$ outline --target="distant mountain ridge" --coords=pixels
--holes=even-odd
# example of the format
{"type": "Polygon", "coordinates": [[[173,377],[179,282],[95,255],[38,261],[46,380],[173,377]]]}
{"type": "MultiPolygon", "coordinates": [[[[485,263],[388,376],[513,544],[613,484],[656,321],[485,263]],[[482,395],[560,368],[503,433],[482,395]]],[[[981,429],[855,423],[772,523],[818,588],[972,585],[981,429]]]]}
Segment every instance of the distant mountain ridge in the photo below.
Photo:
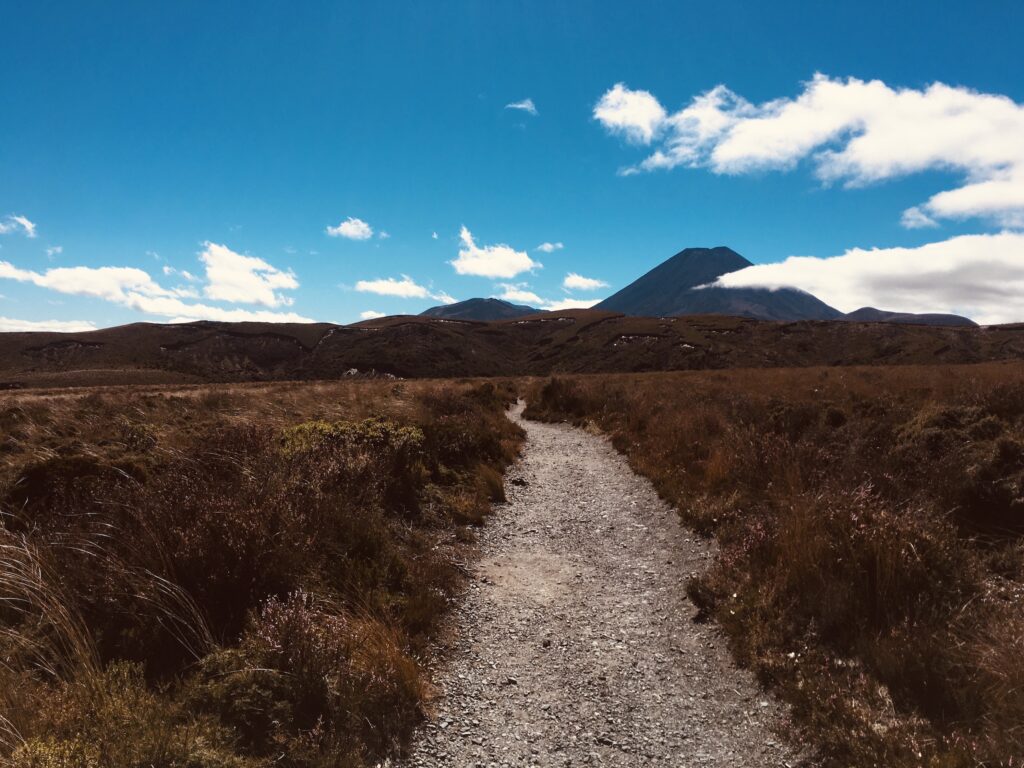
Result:
{"type": "Polygon", "coordinates": [[[482,321],[490,321],[511,319],[537,313],[541,310],[525,305],[518,305],[495,298],[474,298],[446,305],[441,305],[427,309],[420,315],[434,318],[482,321]]]}
{"type": "Polygon", "coordinates": [[[928,326],[886,322],[806,321],[779,323],[712,315],[646,318],[589,310],[562,310],[488,324],[417,316],[387,317],[351,325],[205,322],[163,325],[144,323],[79,333],[25,332],[0,333],[0,389],[119,384],[154,384],[335,379],[352,375],[420,377],[549,375],[564,372],[621,372],[731,368],[898,364],[955,364],[1024,359],[1024,325],[976,327],[928,326]]]}
{"type": "Polygon", "coordinates": [[[720,246],[712,248],[686,248],[595,306],[599,310],[618,312],[632,316],[672,316],[696,314],[713,314],[738,316],[764,320],[786,321],[805,320],[833,320],[841,317],[842,313],[808,293],[796,289],[724,288],[711,285],[721,276],[754,265],[750,261],[728,247],[720,246]]]}
{"type": "Polygon", "coordinates": [[[953,314],[933,313],[916,314],[912,313],[883,311],[872,307],[865,307],[846,314],[842,319],[854,322],[880,322],[918,325],[976,327],[977,323],[970,319],[962,316],[953,314]]]}

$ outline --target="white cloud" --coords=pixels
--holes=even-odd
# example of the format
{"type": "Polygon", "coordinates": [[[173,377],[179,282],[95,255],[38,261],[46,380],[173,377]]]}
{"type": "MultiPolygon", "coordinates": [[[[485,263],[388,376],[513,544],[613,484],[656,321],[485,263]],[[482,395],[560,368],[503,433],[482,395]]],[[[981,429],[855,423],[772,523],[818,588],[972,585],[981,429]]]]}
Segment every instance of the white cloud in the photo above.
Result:
{"type": "Polygon", "coordinates": [[[172,318],[171,323],[198,320],[211,320],[227,322],[253,321],[276,322],[312,322],[309,318],[293,313],[231,309],[185,302],[182,298],[191,296],[191,289],[166,289],[159,285],[143,270],[131,267],[66,267],[50,269],[42,273],[18,268],[7,262],[0,261],[0,278],[26,282],[64,294],[94,297],[150,315],[172,318]]]}
{"type": "Polygon", "coordinates": [[[410,276],[403,275],[401,280],[389,277],[372,280],[359,280],[354,287],[356,291],[403,298],[427,298],[431,295],[426,287],[417,284],[410,276]]]}
{"type": "Polygon", "coordinates": [[[502,244],[481,247],[477,246],[469,230],[464,225],[460,232],[461,247],[457,258],[450,262],[459,275],[471,275],[492,278],[512,278],[519,274],[539,268],[541,264],[531,259],[526,252],[517,251],[508,245],[502,244]]]}
{"type": "Polygon", "coordinates": [[[598,303],[601,299],[574,299],[569,298],[565,299],[546,302],[542,308],[551,311],[557,311],[569,309],[588,309],[598,303]]]}
{"type": "Polygon", "coordinates": [[[92,323],[87,321],[63,321],[55,320],[35,321],[14,319],[0,316],[0,332],[79,332],[95,330],[96,326],[92,323]]]}
{"type": "Polygon", "coordinates": [[[901,222],[902,226],[908,229],[912,229],[933,228],[938,226],[938,222],[924,212],[919,207],[915,206],[905,210],[901,217],[901,222]]]}
{"type": "Polygon", "coordinates": [[[387,240],[385,239],[390,239],[391,235],[386,231],[380,231],[377,236],[378,236],[378,239],[387,240]]]}
{"type": "Polygon", "coordinates": [[[547,302],[535,293],[529,290],[527,284],[501,284],[500,287],[504,290],[496,297],[502,300],[522,304],[527,304],[534,307],[539,307],[547,302]]]}
{"type": "Polygon", "coordinates": [[[575,273],[569,272],[563,280],[563,287],[568,290],[585,290],[583,291],[595,290],[608,287],[608,283],[598,279],[588,278],[575,273]]]}
{"type": "Polygon", "coordinates": [[[36,229],[36,224],[31,221],[23,215],[12,215],[7,216],[0,223],[0,234],[6,234],[14,232],[20,229],[28,238],[34,238],[37,236],[36,229]]]}
{"type": "Polygon", "coordinates": [[[722,276],[716,283],[726,287],[795,287],[808,291],[842,311],[851,311],[867,305],[886,310],[917,312],[946,312],[964,314],[983,324],[1024,321],[1024,233],[1004,231],[998,234],[964,235],[914,248],[851,249],[839,256],[823,258],[793,256],[780,263],[756,265],[722,276]]]}
{"type": "Polygon", "coordinates": [[[536,116],[538,112],[532,98],[527,98],[520,101],[510,103],[505,105],[505,109],[508,109],[524,111],[532,115],[536,116]]]}
{"type": "Polygon", "coordinates": [[[365,320],[376,319],[381,318],[386,316],[385,313],[380,312],[372,310],[367,310],[360,313],[361,319],[365,320]]]}
{"type": "Polygon", "coordinates": [[[955,188],[937,193],[908,212],[904,221],[912,226],[925,224],[928,219],[987,217],[1006,226],[1024,226],[1024,107],[1004,96],[936,83],[923,89],[893,88],[878,80],[836,79],[817,74],[796,98],[782,98],[755,105],[721,85],[694,98],[688,106],[670,116],[650,93],[630,90],[620,83],[606,92],[593,113],[608,131],[648,145],[658,138],[658,148],[631,171],[677,167],[707,167],[718,174],[740,174],[763,170],[787,170],[809,157],[823,182],[842,181],[848,186],[863,185],[935,169],[961,173],[964,181],[955,188]]]}
{"type": "Polygon", "coordinates": [[[201,279],[187,270],[179,270],[169,265],[164,265],[161,270],[165,276],[172,276],[177,275],[190,282],[196,282],[201,279]]]}
{"type": "Polygon", "coordinates": [[[342,237],[354,240],[365,240],[370,239],[373,235],[373,228],[366,222],[358,218],[353,217],[349,217],[337,226],[328,226],[325,231],[329,236],[336,237],[342,237]]]}
{"type": "Polygon", "coordinates": [[[529,289],[528,283],[503,283],[498,285],[503,291],[494,297],[507,301],[528,305],[541,310],[555,311],[567,309],[588,308],[598,303],[599,299],[578,299],[568,298],[552,300],[545,299],[529,289]]]}
{"type": "Polygon", "coordinates": [[[545,242],[536,247],[536,250],[546,253],[553,253],[554,251],[563,249],[565,245],[561,242],[545,242]]]}
{"type": "Polygon", "coordinates": [[[198,258],[205,264],[207,284],[204,288],[204,295],[212,299],[238,303],[249,303],[272,307],[293,304],[293,299],[276,291],[295,289],[300,287],[296,277],[290,270],[286,272],[279,270],[261,259],[236,253],[224,245],[206,242],[198,258]]]}
{"type": "Polygon", "coordinates": [[[439,237],[437,232],[435,231],[433,232],[432,233],[431,237],[433,240],[437,240],[438,238],[439,237]]]}
{"type": "Polygon", "coordinates": [[[52,258],[53,256],[61,254],[63,251],[63,247],[58,245],[59,246],[55,246],[47,247],[45,250],[47,257],[52,258]]]}
{"type": "Polygon", "coordinates": [[[400,280],[392,277],[358,281],[355,286],[356,291],[400,298],[424,299],[428,298],[446,304],[455,303],[456,299],[443,291],[435,293],[426,287],[418,284],[410,277],[402,274],[400,280]]]}
{"type": "Polygon", "coordinates": [[[622,83],[618,83],[603,95],[594,108],[593,116],[611,132],[621,134],[631,142],[649,145],[660,131],[666,119],[666,112],[656,98],[649,92],[640,90],[630,90],[622,83]]]}

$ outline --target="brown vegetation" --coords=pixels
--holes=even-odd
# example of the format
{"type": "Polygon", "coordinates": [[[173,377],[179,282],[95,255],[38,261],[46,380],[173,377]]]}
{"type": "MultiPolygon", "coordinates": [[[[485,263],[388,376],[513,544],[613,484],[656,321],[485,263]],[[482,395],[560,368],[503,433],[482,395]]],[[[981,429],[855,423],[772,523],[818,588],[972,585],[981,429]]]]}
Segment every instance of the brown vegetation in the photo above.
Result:
{"type": "Polygon", "coordinates": [[[132,389],[8,394],[0,407],[0,765],[33,768],[112,766],[358,766],[395,750],[421,715],[427,684],[419,663],[425,644],[460,582],[457,553],[472,536],[461,524],[481,521],[491,499],[500,496],[502,468],[514,458],[521,433],[503,415],[509,392],[489,383],[377,383],[132,389]]]}
{"type": "Polygon", "coordinates": [[[694,528],[717,537],[721,551],[711,571],[686,585],[689,596],[727,631],[735,656],[792,704],[796,723],[820,744],[830,764],[838,766],[1020,766],[1024,744],[1024,364],[1002,365],[737,371],[559,378],[533,384],[527,416],[569,420],[603,430],[694,528]]]}
{"type": "Polygon", "coordinates": [[[390,317],[351,325],[244,323],[137,324],[81,333],[0,333],[0,387],[148,384],[337,379],[354,370],[407,377],[545,375],[561,372],[609,373],[756,367],[970,363],[1020,358],[1024,353],[1024,326],[934,327],[839,321],[763,322],[744,318],[706,315],[644,318],[592,310],[567,310],[490,323],[423,317],[390,317]]]}

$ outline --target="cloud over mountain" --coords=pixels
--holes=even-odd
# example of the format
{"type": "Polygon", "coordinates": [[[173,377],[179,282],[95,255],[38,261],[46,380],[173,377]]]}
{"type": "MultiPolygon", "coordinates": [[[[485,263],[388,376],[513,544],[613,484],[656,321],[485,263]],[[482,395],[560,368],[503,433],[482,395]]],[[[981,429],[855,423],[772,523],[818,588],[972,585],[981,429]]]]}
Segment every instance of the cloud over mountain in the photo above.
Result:
{"type": "Polygon", "coordinates": [[[795,256],[778,263],[754,265],[722,276],[715,285],[735,288],[758,287],[772,288],[795,287],[812,293],[831,305],[848,312],[865,306],[871,306],[908,312],[945,312],[965,315],[983,324],[1019,321],[1024,315],[1024,233],[1003,232],[996,234],[964,235],[914,248],[852,248],[839,255],[826,258],[795,256]]]}

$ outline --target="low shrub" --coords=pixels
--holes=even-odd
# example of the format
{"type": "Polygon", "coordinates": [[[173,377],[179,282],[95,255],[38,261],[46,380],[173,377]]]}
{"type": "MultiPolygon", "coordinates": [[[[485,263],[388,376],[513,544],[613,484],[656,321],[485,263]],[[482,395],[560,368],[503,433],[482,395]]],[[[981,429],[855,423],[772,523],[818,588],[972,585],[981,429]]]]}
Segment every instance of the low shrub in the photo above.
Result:
{"type": "Polygon", "coordinates": [[[512,390],[489,383],[403,383],[365,382],[80,392],[52,400],[19,393],[19,405],[0,409],[0,417],[17,429],[18,438],[0,458],[0,722],[0,763],[19,767],[178,766],[193,768],[372,765],[399,749],[420,717],[426,681],[417,660],[461,583],[460,525],[479,522],[502,491],[501,472],[515,454],[523,433],[503,416],[512,390]]]}

